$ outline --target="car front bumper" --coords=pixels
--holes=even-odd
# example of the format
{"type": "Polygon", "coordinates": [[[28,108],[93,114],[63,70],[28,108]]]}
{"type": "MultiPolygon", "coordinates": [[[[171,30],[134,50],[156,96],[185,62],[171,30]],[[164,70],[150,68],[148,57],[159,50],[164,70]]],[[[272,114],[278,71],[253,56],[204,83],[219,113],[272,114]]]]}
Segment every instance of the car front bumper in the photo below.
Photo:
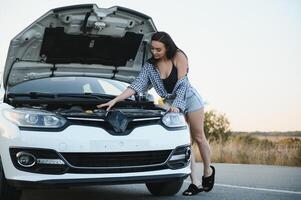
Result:
{"type": "Polygon", "coordinates": [[[105,177],[100,178],[96,176],[89,178],[67,178],[61,177],[57,179],[47,179],[39,181],[19,180],[7,180],[8,184],[17,188],[24,189],[30,189],[35,188],[39,189],[48,188],[61,188],[68,187],[85,186],[100,185],[131,184],[146,183],[157,182],[180,181],[185,179],[188,177],[190,170],[180,170],[186,173],[178,173],[181,171],[177,171],[177,173],[168,173],[164,175],[160,175],[160,171],[157,175],[148,175],[144,173],[144,175],[131,176],[119,177],[105,177]]]}
{"type": "Polygon", "coordinates": [[[112,184],[139,183],[153,181],[163,181],[166,179],[182,179],[187,177],[190,173],[190,165],[177,169],[167,169],[153,170],[125,173],[74,173],[52,174],[42,174],[29,172],[17,169],[12,161],[9,148],[38,148],[49,149],[61,153],[74,153],[121,152],[137,152],[148,151],[173,150],[180,146],[186,145],[190,145],[190,137],[187,129],[173,131],[169,131],[159,125],[154,125],[136,128],[130,135],[124,136],[113,136],[109,134],[103,129],[99,128],[84,126],[74,126],[67,127],[64,131],[58,132],[22,131],[15,127],[7,125],[0,135],[0,142],[1,158],[5,176],[9,183],[21,187],[35,187],[41,185],[48,187],[55,185],[87,185],[112,184]]]}

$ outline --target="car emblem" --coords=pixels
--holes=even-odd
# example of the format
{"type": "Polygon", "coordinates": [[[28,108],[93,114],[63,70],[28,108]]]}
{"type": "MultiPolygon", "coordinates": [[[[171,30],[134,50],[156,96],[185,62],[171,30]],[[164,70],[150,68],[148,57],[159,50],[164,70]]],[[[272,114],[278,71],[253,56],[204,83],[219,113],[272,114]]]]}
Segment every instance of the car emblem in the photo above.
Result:
{"type": "Polygon", "coordinates": [[[130,120],[128,118],[123,112],[116,110],[110,110],[106,115],[105,119],[113,128],[115,132],[120,133],[125,132],[125,131],[130,120]]]}

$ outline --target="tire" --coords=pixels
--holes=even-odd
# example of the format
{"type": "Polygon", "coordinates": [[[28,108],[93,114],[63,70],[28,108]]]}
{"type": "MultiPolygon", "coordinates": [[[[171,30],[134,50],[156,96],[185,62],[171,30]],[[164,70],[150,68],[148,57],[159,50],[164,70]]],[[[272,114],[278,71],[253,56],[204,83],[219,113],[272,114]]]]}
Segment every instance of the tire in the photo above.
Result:
{"type": "Polygon", "coordinates": [[[152,195],[159,196],[170,196],[174,195],[179,192],[183,184],[184,179],[179,179],[181,180],[177,180],[162,182],[146,183],[146,186],[149,191],[152,195]]]}
{"type": "Polygon", "coordinates": [[[7,184],[4,173],[1,161],[1,157],[0,159],[0,200],[19,200],[21,196],[22,192],[21,190],[17,190],[17,189],[7,184]]]}

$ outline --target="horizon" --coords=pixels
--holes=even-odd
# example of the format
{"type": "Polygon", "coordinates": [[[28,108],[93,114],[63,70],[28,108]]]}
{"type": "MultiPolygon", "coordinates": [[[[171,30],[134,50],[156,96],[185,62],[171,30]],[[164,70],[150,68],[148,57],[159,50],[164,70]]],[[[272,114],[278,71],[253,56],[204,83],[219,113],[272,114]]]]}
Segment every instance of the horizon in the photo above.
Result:
{"type": "MultiPolygon", "coordinates": [[[[279,131],[283,132],[301,130],[301,80],[298,75],[301,75],[301,1],[295,0],[268,0],[263,2],[259,0],[247,1],[231,0],[227,1],[217,0],[209,1],[203,0],[195,1],[175,2],[171,0],[162,1],[156,0],[142,3],[137,0],[104,0],[96,4],[104,8],[120,5],[149,15],[158,29],[168,32],[179,47],[188,55],[190,68],[188,76],[190,81],[206,101],[206,110],[215,110],[226,115],[230,122],[231,131],[252,132],[270,132],[279,131]],[[166,14],[166,7],[173,11],[166,14]]],[[[25,2],[14,0],[2,0],[0,10],[0,22],[3,28],[0,34],[0,71],[2,71],[5,63],[10,40],[34,21],[53,8],[82,3],[96,3],[96,1],[82,0],[57,0],[47,1],[29,0],[25,2]]]]}

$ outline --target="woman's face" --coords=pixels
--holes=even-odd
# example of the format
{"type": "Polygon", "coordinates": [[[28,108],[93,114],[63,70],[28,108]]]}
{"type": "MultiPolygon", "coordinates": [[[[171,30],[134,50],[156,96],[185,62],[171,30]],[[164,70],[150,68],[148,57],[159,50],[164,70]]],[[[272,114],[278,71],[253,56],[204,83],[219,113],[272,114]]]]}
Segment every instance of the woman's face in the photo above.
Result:
{"type": "Polygon", "coordinates": [[[153,55],[154,58],[157,59],[161,59],[165,57],[166,56],[166,52],[167,50],[164,43],[163,43],[159,41],[154,41],[154,39],[151,43],[151,51],[153,55]]]}

